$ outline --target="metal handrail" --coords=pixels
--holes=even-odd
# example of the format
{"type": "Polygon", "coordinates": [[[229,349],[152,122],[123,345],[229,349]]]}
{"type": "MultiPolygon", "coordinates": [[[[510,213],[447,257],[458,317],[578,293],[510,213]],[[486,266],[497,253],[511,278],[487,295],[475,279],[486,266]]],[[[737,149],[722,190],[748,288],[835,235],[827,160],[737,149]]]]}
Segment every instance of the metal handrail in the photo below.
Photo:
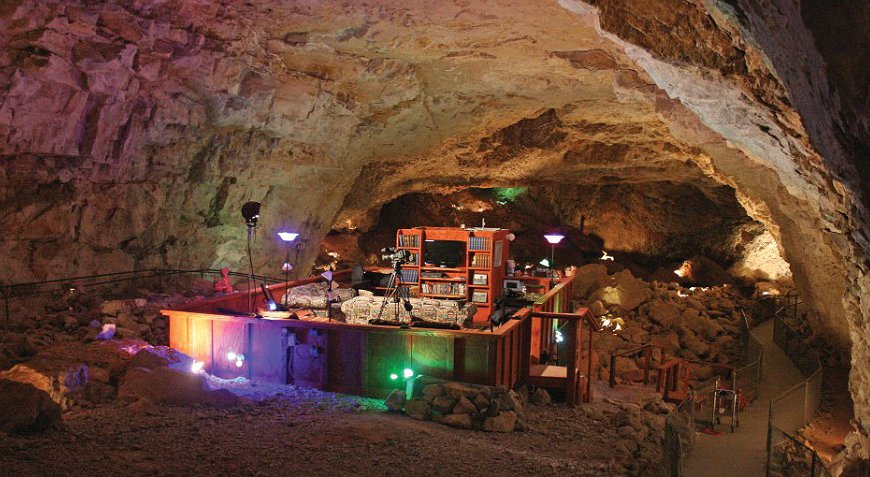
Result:
{"type": "MultiPolygon", "coordinates": [[[[771,400],[769,404],[766,468],[766,472],[769,476],[773,447],[773,429],[776,429],[788,439],[808,452],[812,461],[810,473],[810,477],[815,477],[815,465],[818,461],[822,467],[822,472],[829,475],[826,467],[816,451],[801,440],[775,425],[773,421],[776,403],[788,397],[792,392],[801,387],[807,388],[823,371],[823,366],[817,354],[812,351],[814,370],[808,375],[804,374],[804,370],[795,363],[788,349],[782,348],[788,358],[792,361],[805,377],[802,381],[782,392],[771,400]]],[[[784,311],[792,310],[793,318],[796,318],[798,305],[802,304],[796,293],[790,291],[781,299],[786,303],[774,310],[774,325],[782,325],[786,331],[797,337],[801,336],[789,326],[781,315],[784,311]]],[[[806,408],[801,421],[804,426],[808,423],[806,408]]],[[[779,346],[776,342],[776,333],[774,333],[774,342],[779,346]]],[[[807,406],[805,400],[803,408],[807,406]]]]}
{"type": "MultiPolygon", "coordinates": [[[[8,284],[0,284],[0,293],[4,302],[5,316],[5,328],[9,329],[10,312],[9,303],[11,299],[30,297],[46,294],[61,292],[76,286],[86,286],[90,287],[117,284],[129,281],[144,280],[186,274],[214,275],[222,273],[219,269],[204,268],[200,269],[172,269],[154,268],[119,272],[113,272],[100,274],[8,284]],[[42,288],[46,285],[57,285],[61,283],[61,287],[54,287],[42,288]]],[[[254,280],[262,282],[281,283],[284,279],[257,275],[253,275],[254,280]]],[[[250,275],[240,272],[229,272],[229,276],[240,277],[247,277],[250,275]]]]}

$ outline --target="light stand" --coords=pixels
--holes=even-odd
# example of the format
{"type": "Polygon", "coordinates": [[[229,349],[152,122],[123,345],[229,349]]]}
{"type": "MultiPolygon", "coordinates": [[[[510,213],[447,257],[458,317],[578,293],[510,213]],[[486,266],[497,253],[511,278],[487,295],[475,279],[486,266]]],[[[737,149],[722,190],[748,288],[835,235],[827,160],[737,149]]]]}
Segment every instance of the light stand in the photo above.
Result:
{"type": "Polygon", "coordinates": [[[290,262],[290,244],[298,237],[298,233],[282,231],[284,232],[278,232],[279,237],[285,244],[286,254],[282,269],[285,273],[284,305],[285,309],[288,307],[288,300],[287,295],[289,283],[289,279],[290,271],[294,268],[290,262]]]}
{"type": "Polygon", "coordinates": [[[330,269],[320,275],[325,280],[327,284],[326,295],[327,313],[327,317],[328,321],[332,321],[332,304],[334,299],[332,295],[333,288],[333,271],[330,269]]]}
{"type": "Polygon", "coordinates": [[[254,269],[251,250],[251,243],[259,217],[261,203],[251,201],[246,203],[242,207],[242,215],[246,222],[247,230],[247,250],[249,261],[249,271],[247,291],[247,313],[254,314],[253,306],[254,282],[254,269]]]}
{"type": "Polygon", "coordinates": [[[555,252],[555,246],[560,243],[564,236],[560,234],[548,234],[543,236],[551,246],[551,258],[549,263],[550,271],[550,275],[551,279],[555,279],[555,264],[554,260],[555,252]]]}
{"type": "Polygon", "coordinates": [[[409,257],[403,255],[407,251],[402,250],[395,252],[390,257],[392,264],[392,272],[389,278],[388,289],[384,296],[382,303],[375,320],[370,320],[370,323],[379,324],[383,324],[381,318],[388,302],[392,301],[394,308],[393,312],[394,320],[393,324],[398,324],[402,327],[409,327],[413,321],[413,317],[412,313],[413,307],[409,300],[409,294],[408,287],[402,284],[401,280],[402,272],[401,263],[409,257]],[[403,302],[405,311],[408,313],[409,321],[406,323],[400,321],[401,308],[399,304],[403,302]]]}

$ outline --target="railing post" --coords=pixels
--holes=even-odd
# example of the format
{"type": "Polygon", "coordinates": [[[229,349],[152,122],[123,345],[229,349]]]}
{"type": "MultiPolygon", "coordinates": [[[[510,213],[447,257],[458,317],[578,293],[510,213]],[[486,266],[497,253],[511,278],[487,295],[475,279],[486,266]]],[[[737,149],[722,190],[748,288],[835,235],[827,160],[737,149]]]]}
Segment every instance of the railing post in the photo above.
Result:
{"type": "Polygon", "coordinates": [[[772,444],[772,432],[773,426],[772,422],[773,416],[773,401],[770,401],[769,406],[766,449],[766,454],[765,473],[766,477],[770,477],[770,467],[772,444]]]}

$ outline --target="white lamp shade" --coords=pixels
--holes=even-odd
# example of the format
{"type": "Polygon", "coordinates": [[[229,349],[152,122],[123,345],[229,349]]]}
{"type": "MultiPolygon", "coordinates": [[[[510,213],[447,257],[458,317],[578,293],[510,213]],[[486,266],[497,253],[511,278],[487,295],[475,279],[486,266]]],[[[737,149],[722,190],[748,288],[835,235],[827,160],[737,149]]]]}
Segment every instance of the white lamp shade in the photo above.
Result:
{"type": "Polygon", "coordinates": [[[286,242],[291,242],[295,240],[299,235],[298,233],[288,232],[278,232],[278,235],[281,239],[282,240],[286,242]]]}
{"type": "Polygon", "coordinates": [[[548,235],[544,235],[544,237],[547,241],[549,243],[554,245],[559,243],[564,237],[563,235],[557,234],[546,234],[548,235]]]}

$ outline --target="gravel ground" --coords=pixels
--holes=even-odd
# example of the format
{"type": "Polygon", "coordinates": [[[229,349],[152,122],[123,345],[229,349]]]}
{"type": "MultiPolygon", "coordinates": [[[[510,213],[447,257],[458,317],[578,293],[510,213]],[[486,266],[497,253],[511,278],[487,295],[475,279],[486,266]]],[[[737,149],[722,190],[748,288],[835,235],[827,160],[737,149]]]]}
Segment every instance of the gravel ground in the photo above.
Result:
{"type": "Polygon", "coordinates": [[[129,405],[119,402],[71,411],[65,415],[63,428],[36,435],[7,437],[0,433],[0,476],[187,475],[294,475],[317,476],[344,475],[552,475],[605,476],[628,475],[611,449],[621,438],[610,422],[621,410],[614,403],[600,402],[574,409],[559,405],[545,407],[527,406],[526,417],[530,430],[522,433],[498,434],[461,430],[385,412],[382,401],[288,386],[254,389],[242,382],[216,383],[248,398],[243,405],[229,409],[170,407],[157,406],[144,400],[129,405]]]}

